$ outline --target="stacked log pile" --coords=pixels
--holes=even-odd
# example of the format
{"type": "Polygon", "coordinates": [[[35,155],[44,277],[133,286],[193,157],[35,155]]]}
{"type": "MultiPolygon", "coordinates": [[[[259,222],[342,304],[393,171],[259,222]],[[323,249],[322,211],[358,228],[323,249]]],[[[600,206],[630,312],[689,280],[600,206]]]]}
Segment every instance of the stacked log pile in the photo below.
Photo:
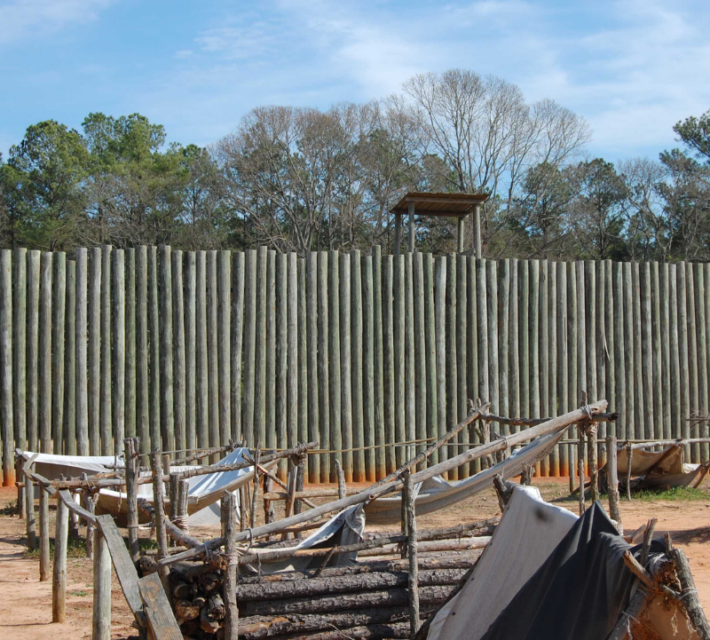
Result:
{"type": "MultiPolygon", "coordinates": [[[[408,560],[399,560],[367,562],[346,567],[335,567],[309,573],[291,572],[262,576],[239,576],[237,588],[237,599],[239,610],[239,636],[249,640],[268,638],[276,639],[297,637],[310,638],[348,637],[357,638],[410,638],[408,578],[408,560]]],[[[171,567],[170,584],[175,613],[185,638],[203,639],[220,638],[226,612],[221,595],[223,572],[203,563],[179,563],[171,567]]],[[[425,619],[442,605],[466,576],[480,554],[480,550],[442,558],[419,557],[419,593],[421,617],[425,619]]]]}

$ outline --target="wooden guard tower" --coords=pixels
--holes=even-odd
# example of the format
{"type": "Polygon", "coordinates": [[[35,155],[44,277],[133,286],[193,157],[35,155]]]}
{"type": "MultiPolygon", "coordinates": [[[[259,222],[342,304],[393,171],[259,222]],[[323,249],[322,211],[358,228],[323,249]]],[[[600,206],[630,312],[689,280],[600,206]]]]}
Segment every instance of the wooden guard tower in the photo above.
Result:
{"type": "Polygon", "coordinates": [[[464,221],[470,213],[474,213],[473,254],[477,257],[481,257],[480,205],[488,199],[488,194],[446,193],[409,192],[389,211],[395,214],[394,254],[400,254],[402,216],[408,213],[409,239],[409,252],[413,252],[415,248],[415,228],[414,221],[415,215],[454,217],[458,219],[458,240],[457,247],[458,253],[464,253],[464,221]]]}

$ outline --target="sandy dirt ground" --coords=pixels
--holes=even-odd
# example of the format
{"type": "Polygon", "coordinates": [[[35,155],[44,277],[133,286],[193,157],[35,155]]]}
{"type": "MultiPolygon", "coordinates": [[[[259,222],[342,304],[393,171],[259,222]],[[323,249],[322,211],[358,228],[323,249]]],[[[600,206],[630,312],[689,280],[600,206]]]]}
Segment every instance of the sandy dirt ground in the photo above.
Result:
{"type": "MultiPolygon", "coordinates": [[[[0,581],[0,593],[3,604],[0,620],[0,636],[21,640],[62,640],[90,638],[92,610],[92,563],[78,551],[73,551],[68,561],[67,623],[55,624],[51,623],[51,581],[39,583],[39,561],[37,556],[26,553],[25,523],[16,516],[4,515],[6,508],[17,500],[15,488],[2,488],[0,492],[0,581]]],[[[706,611],[710,611],[710,481],[706,480],[702,488],[708,500],[678,501],[622,501],[622,519],[627,535],[635,531],[653,517],[658,519],[657,536],[669,531],[676,545],[684,549],[689,558],[701,601],[706,611]]],[[[491,490],[436,514],[424,516],[419,520],[420,528],[444,527],[491,517],[500,513],[495,493],[491,490]]],[[[132,617],[114,574],[112,594],[112,639],[138,638],[131,627],[132,617]]],[[[576,512],[577,500],[569,499],[566,479],[542,479],[536,484],[546,499],[576,512]]],[[[203,529],[191,531],[196,537],[207,538],[218,534],[216,530],[203,529]]],[[[50,529],[53,538],[54,526],[52,509],[50,529]]]]}

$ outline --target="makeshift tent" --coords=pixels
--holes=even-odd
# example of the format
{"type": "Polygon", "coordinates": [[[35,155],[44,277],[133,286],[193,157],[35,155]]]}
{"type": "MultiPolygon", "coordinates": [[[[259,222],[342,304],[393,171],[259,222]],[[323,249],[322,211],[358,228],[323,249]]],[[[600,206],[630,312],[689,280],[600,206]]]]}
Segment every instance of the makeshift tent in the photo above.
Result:
{"type": "MultiPolygon", "coordinates": [[[[605,640],[622,617],[638,585],[634,576],[624,564],[623,555],[628,550],[638,556],[641,547],[631,547],[618,532],[598,501],[580,518],[541,501],[540,496],[528,488],[516,487],[490,543],[463,589],[436,614],[428,633],[428,640],[452,640],[460,638],[475,640],[531,640],[539,638],[574,638],[578,640],[605,640]]],[[[682,606],[676,601],[670,602],[656,596],[648,599],[644,608],[634,622],[636,629],[633,637],[690,640],[697,637],[682,606]]],[[[653,541],[647,566],[657,562],[665,551],[664,543],[653,541]]]]}
{"type": "MultiPolygon", "coordinates": [[[[227,490],[232,492],[253,479],[254,473],[253,467],[246,467],[235,471],[218,472],[188,478],[189,487],[188,504],[189,524],[219,524],[219,511],[216,504],[227,490]]],[[[67,456],[39,453],[34,462],[36,472],[50,480],[58,480],[61,476],[76,477],[85,473],[89,475],[104,473],[113,473],[116,469],[124,466],[122,458],[110,456],[67,456]]],[[[99,491],[96,509],[97,514],[108,513],[122,521],[126,518],[127,504],[126,493],[104,488],[99,491]]],[[[234,465],[245,461],[244,455],[250,451],[246,448],[237,448],[219,461],[216,465],[234,465]]],[[[138,497],[153,502],[153,489],[150,483],[138,485],[138,497]]],[[[185,466],[172,466],[170,472],[196,468],[185,466]]],[[[27,461],[36,454],[26,451],[21,454],[27,461]]],[[[264,466],[271,469],[278,462],[274,461],[264,466]]],[[[140,514],[141,518],[148,522],[147,516],[140,514]]],[[[150,473],[143,473],[140,477],[146,477],[150,473]]]]}
{"type": "MultiPolygon", "coordinates": [[[[697,486],[707,472],[710,461],[700,465],[684,463],[684,447],[680,444],[672,444],[659,451],[654,451],[641,448],[633,448],[631,458],[631,490],[656,489],[666,489],[680,487],[697,486]]],[[[617,469],[620,483],[625,485],[629,469],[629,453],[627,448],[622,446],[617,451],[617,469]]],[[[601,483],[606,483],[606,475],[604,467],[600,472],[601,483]]]]}
{"type": "MultiPolygon", "coordinates": [[[[525,467],[533,465],[547,455],[559,441],[568,427],[568,425],[558,431],[539,437],[515,452],[506,459],[481,472],[461,481],[449,482],[439,475],[419,485],[415,489],[418,493],[415,503],[417,516],[434,512],[477,494],[492,486],[494,477],[497,473],[505,479],[520,475],[525,467]]],[[[366,506],[365,511],[369,524],[391,524],[400,522],[401,514],[401,494],[382,497],[366,506]]]]}
{"type": "MultiPolygon", "coordinates": [[[[355,544],[363,540],[365,525],[365,516],[362,505],[355,505],[336,514],[304,540],[297,544],[293,549],[312,549],[355,544]]],[[[323,557],[314,558],[295,558],[274,562],[264,561],[247,566],[249,571],[255,573],[272,573],[284,571],[304,571],[323,566],[323,557]]],[[[326,567],[347,566],[355,563],[357,558],[357,552],[336,555],[329,559],[326,567]]],[[[268,553],[272,550],[267,547],[263,549],[251,548],[250,553],[268,553]]]]}

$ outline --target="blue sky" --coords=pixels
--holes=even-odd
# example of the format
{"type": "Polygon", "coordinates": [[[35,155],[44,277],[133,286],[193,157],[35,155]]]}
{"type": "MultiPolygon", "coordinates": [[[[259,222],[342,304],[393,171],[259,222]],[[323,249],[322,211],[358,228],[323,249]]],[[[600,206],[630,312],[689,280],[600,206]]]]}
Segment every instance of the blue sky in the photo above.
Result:
{"type": "Polygon", "coordinates": [[[169,140],[209,144],[235,128],[243,114],[257,105],[280,104],[326,108],[337,101],[364,101],[397,92],[405,80],[415,73],[460,67],[495,75],[520,85],[529,101],[550,97],[587,118],[595,136],[587,151],[613,160],[640,155],[653,157],[675,144],[671,126],[684,117],[710,110],[710,4],[706,0],[538,1],[512,0],[444,3],[415,0],[275,0],[231,2],[212,0],[0,0],[0,150],[5,156],[10,145],[20,141],[26,126],[50,117],[77,129],[86,114],[98,110],[115,116],[139,112],[166,126],[169,140]]]}

